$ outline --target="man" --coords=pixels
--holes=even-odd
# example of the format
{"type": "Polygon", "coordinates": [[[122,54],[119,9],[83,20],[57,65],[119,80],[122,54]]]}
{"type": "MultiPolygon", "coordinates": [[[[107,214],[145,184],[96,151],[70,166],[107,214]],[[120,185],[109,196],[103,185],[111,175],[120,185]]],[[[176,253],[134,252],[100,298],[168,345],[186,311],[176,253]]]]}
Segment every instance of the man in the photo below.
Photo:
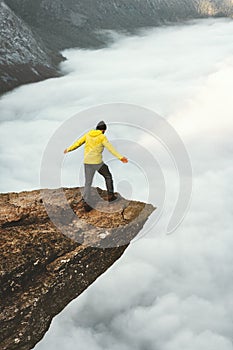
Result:
{"type": "Polygon", "coordinates": [[[124,163],[128,163],[128,159],[117,152],[115,148],[113,147],[104,134],[107,128],[107,127],[104,121],[100,121],[97,125],[95,130],[91,130],[79,139],[72,145],[64,150],[64,153],[70,152],[76,149],[85,143],[84,156],[85,180],[85,185],[83,198],[84,200],[84,207],[86,211],[90,211],[93,208],[87,203],[90,203],[90,194],[91,186],[95,172],[98,171],[105,179],[106,186],[108,195],[108,201],[113,201],[117,198],[114,193],[113,181],[112,176],[107,165],[103,162],[102,155],[105,146],[113,155],[124,163]]]}

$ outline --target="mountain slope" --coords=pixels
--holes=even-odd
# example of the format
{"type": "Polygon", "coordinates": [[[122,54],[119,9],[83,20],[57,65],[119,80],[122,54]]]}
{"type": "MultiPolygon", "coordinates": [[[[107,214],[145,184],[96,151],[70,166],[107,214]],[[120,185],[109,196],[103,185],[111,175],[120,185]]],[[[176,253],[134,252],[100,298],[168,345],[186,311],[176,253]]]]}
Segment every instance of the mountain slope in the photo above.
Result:
{"type": "Polygon", "coordinates": [[[6,0],[13,10],[18,14],[32,27],[36,30],[47,44],[51,45],[55,49],[61,49],[71,47],[96,47],[103,44],[103,40],[95,32],[101,29],[126,30],[131,31],[140,27],[155,26],[172,22],[179,22],[187,19],[214,16],[232,16],[233,12],[233,5],[231,0],[107,0],[55,0],[6,0]]]}
{"type": "Polygon", "coordinates": [[[36,81],[53,76],[57,76],[58,74],[55,67],[56,60],[60,60],[58,56],[53,58],[49,52],[26,24],[18,17],[12,11],[4,2],[0,2],[0,43],[1,41],[0,50],[0,80],[1,78],[0,92],[8,91],[10,89],[23,83],[36,81]]]}
{"type": "Polygon", "coordinates": [[[107,0],[5,0],[10,9],[0,0],[0,35],[1,45],[0,78],[1,82],[0,93],[24,83],[41,80],[48,77],[58,75],[58,64],[62,59],[59,51],[66,48],[76,47],[89,48],[98,48],[105,45],[108,39],[102,30],[113,30],[133,32],[139,28],[182,22],[189,19],[217,16],[233,17],[233,0],[107,0]]]}

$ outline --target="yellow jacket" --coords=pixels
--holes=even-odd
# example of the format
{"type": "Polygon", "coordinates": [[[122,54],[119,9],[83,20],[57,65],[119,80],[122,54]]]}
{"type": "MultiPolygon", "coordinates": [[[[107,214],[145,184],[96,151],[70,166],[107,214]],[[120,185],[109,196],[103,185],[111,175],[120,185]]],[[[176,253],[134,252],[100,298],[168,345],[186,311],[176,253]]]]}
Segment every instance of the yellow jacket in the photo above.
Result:
{"type": "Polygon", "coordinates": [[[84,163],[87,164],[99,164],[103,161],[102,158],[102,153],[105,146],[115,157],[117,157],[119,160],[124,157],[116,151],[116,150],[111,144],[101,130],[91,130],[83,136],[74,143],[74,144],[67,148],[68,152],[72,151],[79,147],[85,143],[84,156],[84,163]]]}

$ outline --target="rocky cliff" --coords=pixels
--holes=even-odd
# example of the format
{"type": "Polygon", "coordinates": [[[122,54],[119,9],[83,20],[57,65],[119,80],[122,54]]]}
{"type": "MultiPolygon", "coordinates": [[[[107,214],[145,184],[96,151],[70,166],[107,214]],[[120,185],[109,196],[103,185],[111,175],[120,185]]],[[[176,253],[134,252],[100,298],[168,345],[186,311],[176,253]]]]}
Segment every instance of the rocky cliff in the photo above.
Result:
{"type": "Polygon", "coordinates": [[[50,77],[58,76],[56,65],[62,60],[62,56],[58,54],[52,54],[43,44],[40,38],[33,33],[29,26],[24,23],[2,0],[0,3],[0,77],[1,81],[0,88],[0,94],[23,83],[27,83],[41,80],[50,77]]]}
{"type": "Polygon", "coordinates": [[[128,0],[53,0],[5,0],[14,11],[32,28],[41,36],[46,43],[56,50],[72,47],[98,47],[104,44],[104,40],[98,33],[101,29],[110,30],[121,30],[132,31],[138,28],[145,27],[156,26],[173,22],[175,23],[194,18],[199,18],[213,16],[221,16],[232,17],[233,13],[233,4],[231,0],[128,0]]]}
{"type": "MultiPolygon", "coordinates": [[[[80,188],[64,189],[0,194],[0,244],[1,248],[0,267],[0,282],[1,286],[0,297],[0,341],[2,350],[23,350],[32,349],[43,336],[48,329],[52,319],[58,313],[73,299],[79,295],[117,260],[123,253],[131,241],[142,228],[147,219],[155,208],[151,205],[139,202],[127,200],[121,197],[115,203],[109,204],[102,200],[105,209],[101,211],[101,205],[87,214],[80,203],[81,195],[80,188]],[[44,203],[46,193],[46,206],[53,207],[53,218],[58,218],[62,226],[58,229],[52,221],[48,215],[44,203]],[[69,208],[64,207],[58,194],[62,192],[65,195],[69,208]]],[[[106,192],[98,189],[99,198],[104,198],[106,192]]]]}
{"type": "Polygon", "coordinates": [[[202,18],[212,16],[218,16],[233,17],[233,4],[231,0],[113,0],[8,0],[0,0],[0,36],[1,46],[0,77],[1,82],[0,93],[8,90],[23,83],[40,80],[47,77],[58,75],[58,64],[62,59],[59,50],[72,47],[95,48],[106,45],[108,38],[102,30],[113,30],[133,32],[138,28],[163,25],[170,23],[175,23],[194,18],[202,18]]]}

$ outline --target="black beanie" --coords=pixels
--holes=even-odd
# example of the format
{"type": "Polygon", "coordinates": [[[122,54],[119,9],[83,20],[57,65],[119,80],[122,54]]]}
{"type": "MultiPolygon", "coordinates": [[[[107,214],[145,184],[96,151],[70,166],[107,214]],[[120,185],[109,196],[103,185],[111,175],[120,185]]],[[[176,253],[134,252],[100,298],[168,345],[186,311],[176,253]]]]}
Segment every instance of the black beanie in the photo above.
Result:
{"type": "Polygon", "coordinates": [[[107,127],[104,121],[101,121],[97,124],[96,129],[97,130],[106,130],[107,128],[107,127]]]}

